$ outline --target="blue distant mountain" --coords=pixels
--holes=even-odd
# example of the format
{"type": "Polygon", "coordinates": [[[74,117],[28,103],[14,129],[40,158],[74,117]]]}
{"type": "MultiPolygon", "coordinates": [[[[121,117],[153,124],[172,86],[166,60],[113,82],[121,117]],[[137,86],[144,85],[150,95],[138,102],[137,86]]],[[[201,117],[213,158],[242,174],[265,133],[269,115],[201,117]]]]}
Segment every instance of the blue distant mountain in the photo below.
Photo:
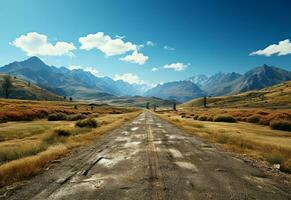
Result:
{"type": "Polygon", "coordinates": [[[5,73],[18,76],[23,79],[30,81],[59,95],[66,96],[71,96],[78,99],[94,99],[111,98],[115,96],[132,95],[141,95],[143,90],[137,85],[133,85],[128,83],[121,80],[116,81],[108,77],[97,77],[90,73],[81,69],[70,70],[64,67],[56,68],[58,67],[50,66],[46,65],[42,60],[37,57],[32,57],[24,61],[11,63],[0,68],[0,73],[5,73]]]}

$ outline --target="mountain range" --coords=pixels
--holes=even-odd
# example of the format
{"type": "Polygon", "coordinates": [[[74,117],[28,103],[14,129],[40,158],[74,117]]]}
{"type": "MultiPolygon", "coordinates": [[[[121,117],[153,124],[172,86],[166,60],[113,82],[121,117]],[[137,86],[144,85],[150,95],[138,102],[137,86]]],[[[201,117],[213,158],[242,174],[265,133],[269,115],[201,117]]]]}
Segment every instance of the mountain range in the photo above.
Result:
{"type": "Polygon", "coordinates": [[[4,73],[13,75],[32,82],[41,87],[53,92],[58,95],[65,96],[69,96],[78,99],[104,99],[111,98],[115,96],[132,95],[141,95],[143,92],[143,85],[140,85],[140,89],[138,84],[130,84],[121,80],[116,81],[108,77],[97,77],[90,73],[81,69],[70,70],[64,67],[56,68],[58,67],[50,66],[46,65],[42,60],[37,57],[32,57],[24,61],[11,63],[0,68],[0,73],[4,73]]]}
{"type": "Polygon", "coordinates": [[[47,66],[42,60],[37,57],[32,57],[24,61],[11,63],[0,68],[0,73],[10,74],[31,82],[39,87],[52,92],[60,96],[67,96],[75,99],[96,100],[107,100],[114,99],[126,96],[126,100],[130,96],[137,96],[154,97],[181,102],[184,102],[194,98],[205,96],[216,96],[236,94],[242,92],[261,89],[270,86],[286,81],[291,80],[291,72],[274,66],[263,65],[252,69],[244,74],[240,74],[235,72],[229,73],[218,73],[211,76],[201,75],[193,76],[181,81],[176,81],[160,84],[148,90],[147,85],[137,84],[133,84],[120,80],[114,80],[109,77],[95,77],[92,73],[79,69],[70,70],[64,67],[47,66]]]}
{"type": "Polygon", "coordinates": [[[264,65],[259,67],[254,68],[242,75],[234,72],[230,73],[222,73],[220,72],[208,77],[209,76],[203,75],[198,75],[190,77],[183,81],[177,81],[161,84],[149,90],[144,94],[147,96],[153,96],[165,99],[170,99],[179,101],[184,102],[194,98],[206,96],[215,96],[230,95],[251,90],[258,90],[270,86],[283,82],[291,80],[291,72],[272,66],[264,65]]]}
{"type": "Polygon", "coordinates": [[[212,96],[230,95],[251,90],[257,90],[277,84],[282,82],[291,80],[291,72],[274,66],[269,66],[265,64],[265,65],[258,67],[254,68],[242,75],[234,72],[230,73],[218,73],[213,75],[209,77],[206,77],[202,75],[194,76],[187,79],[200,86],[200,87],[207,95],[212,96]],[[200,78],[203,77],[203,79],[200,78]]]}
{"type": "Polygon", "coordinates": [[[194,83],[190,81],[184,80],[186,81],[180,81],[170,82],[162,84],[160,84],[153,88],[148,90],[144,95],[147,96],[152,96],[164,99],[173,100],[175,100],[179,102],[184,102],[194,98],[200,97],[205,95],[205,94],[199,87],[199,86],[194,83]]]}

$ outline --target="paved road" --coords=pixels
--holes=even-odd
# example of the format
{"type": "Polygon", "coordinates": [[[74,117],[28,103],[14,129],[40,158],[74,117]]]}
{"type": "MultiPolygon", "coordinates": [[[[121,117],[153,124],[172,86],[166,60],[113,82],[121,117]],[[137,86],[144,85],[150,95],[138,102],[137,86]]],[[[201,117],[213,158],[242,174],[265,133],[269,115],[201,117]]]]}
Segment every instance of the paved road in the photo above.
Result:
{"type": "Polygon", "coordinates": [[[290,188],[275,182],[259,170],[250,166],[226,152],[222,152],[168,123],[145,111],[135,119],[127,124],[103,136],[91,146],[84,148],[55,164],[47,171],[33,178],[20,189],[9,195],[9,199],[75,199],[103,199],[107,200],[122,199],[175,199],[179,200],[186,199],[291,199],[290,188]]]}

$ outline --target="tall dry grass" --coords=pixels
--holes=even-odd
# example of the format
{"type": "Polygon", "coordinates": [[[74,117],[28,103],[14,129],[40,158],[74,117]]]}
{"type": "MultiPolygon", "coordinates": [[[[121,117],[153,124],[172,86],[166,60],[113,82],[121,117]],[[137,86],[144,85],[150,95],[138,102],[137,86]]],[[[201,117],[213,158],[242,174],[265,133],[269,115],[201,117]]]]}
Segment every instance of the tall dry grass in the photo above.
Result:
{"type": "Polygon", "coordinates": [[[96,139],[101,135],[118,127],[132,119],[141,113],[141,110],[124,114],[115,114],[105,115],[99,118],[98,117],[99,125],[97,128],[81,128],[72,126],[71,128],[59,128],[40,137],[40,141],[37,142],[36,148],[30,145],[26,147],[28,149],[22,148],[14,149],[14,153],[8,156],[8,150],[1,155],[8,157],[5,163],[0,164],[0,187],[10,184],[14,182],[23,180],[32,176],[38,173],[52,161],[64,155],[74,148],[92,143],[96,139]]]}
{"type": "Polygon", "coordinates": [[[219,144],[223,147],[227,149],[238,153],[247,154],[255,158],[260,159],[264,159],[272,164],[281,164],[281,170],[287,172],[291,172],[291,141],[288,137],[288,133],[276,131],[273,132],[265,127],[254,125],[248,125],[248,123],[240,124],[226,124],[215,123],[204,121],[199,122],[197,121],[185,118],[180,118],[179,120],[179,115],[173,114],[163,113],[165,114],[155,114],[164,119],[172,123],[190,133],[202,138],[206,139],[211,142],[219,144]]]}

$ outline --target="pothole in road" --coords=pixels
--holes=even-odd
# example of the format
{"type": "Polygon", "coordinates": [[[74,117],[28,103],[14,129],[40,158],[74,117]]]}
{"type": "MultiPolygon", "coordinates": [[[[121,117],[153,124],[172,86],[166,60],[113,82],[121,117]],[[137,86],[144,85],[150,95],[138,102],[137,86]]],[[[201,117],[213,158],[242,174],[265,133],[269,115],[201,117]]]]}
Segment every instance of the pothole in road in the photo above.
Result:
{"type": "Polygon", "coordinates": [[[197,172],[198,172],[198,171],[197,167],[193,164],[188,162],[175,162],[175,164],[182,168],[191,170],[197,172]]]}

